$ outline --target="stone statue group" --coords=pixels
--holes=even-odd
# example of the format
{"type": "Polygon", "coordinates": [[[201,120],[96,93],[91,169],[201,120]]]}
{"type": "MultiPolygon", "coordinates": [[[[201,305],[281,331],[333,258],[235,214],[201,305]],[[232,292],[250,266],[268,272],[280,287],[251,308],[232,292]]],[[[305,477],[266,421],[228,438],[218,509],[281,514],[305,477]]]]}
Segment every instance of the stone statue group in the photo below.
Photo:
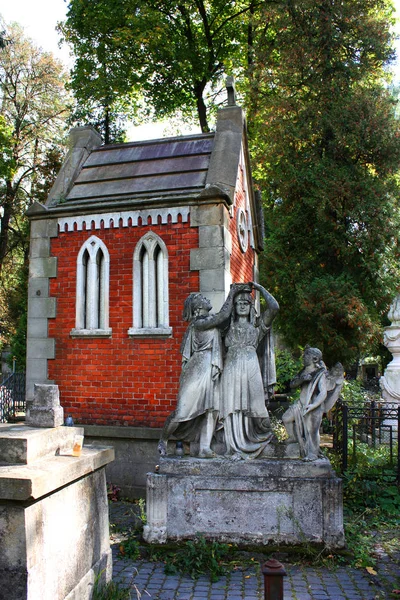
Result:
{"type": "MultiPolygon", "coordinates": [[[[263,380],[257,350],[264,338],[269,335],[272,323],[279,310],[278,302],[265,288],[254,282],[232,285],[225,303],[217,314],[211,314],[211,302],[200,293],[191,293],[185,301],[183,317],[189,324],[181,346],[182,368],[176,410],[167,417],[159,444],[159,453],[165,456],[169,437],[174,435],[176,439],[199,442],[199,458],[213,458],[217,456],[210,446],[216,429],[223,429],[225,448],[224,457],[236,460],[260,457],[266,447],[274,438],[266,405],[263,380]],[[260,316],[256,314],[253,291],[259,291],[265,302],[265,309],[260,316]]],[[[304,353],[304,368],[292,382],[293,387],[301,387],[300,399],[283,414],[283,421],[289,436],[288,443],[295,442],[299,444],[300,456],[306,460],[315,460],[320,457],[319,430],[323,414],[332,407],[339,395],[343,380],[343,368],[339,364],[328,372],[322,360],[322,354],[318,349],[307,347],[304,353]]]]}

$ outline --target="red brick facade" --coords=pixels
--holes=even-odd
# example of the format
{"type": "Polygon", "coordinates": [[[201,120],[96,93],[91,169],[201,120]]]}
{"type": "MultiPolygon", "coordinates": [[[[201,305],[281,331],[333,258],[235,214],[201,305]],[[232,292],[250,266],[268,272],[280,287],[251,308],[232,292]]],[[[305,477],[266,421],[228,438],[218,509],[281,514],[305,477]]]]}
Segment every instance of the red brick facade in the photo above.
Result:
{"type": "Polygon", "coordinates": [[[59,385],[64,410],[81,423],[116,424],[135,426],[161,426],[170,412],[174,409],[178,387],[181,360],[179,348],[187,324],[182,321],[183,303],[188,294],[199,289],[198,272],[189,270],[190,249],[198,246],[198,230],[186,223],[133,227],[62,233],[52,240],[51,253],[58,258],[57,278],[50,280],[50,296],[57,298],[57,316],[49,321],[49,336],[56,339],[56,358],[48,361],[49,378],[59,385]],[[134,249],[142,236],[150,230],[160,236],[167,246],[169,261],[169,291],[170,325],[173,329],[173,338],[129,338],[127,333],[132,324],[133,260],[134,249]],[[75,326],[75,307],[77,255],[83,243],[93,234],[100,238],[106,245],[110,255],[110,300],[109,305],[111,338],[71,338],[70,333],[75,326]]]}
{"type": "Polygon", "coordinates": [[[243,184],[243,177],[244,175],[242,167],[239,167],[237,186],[235,194],[235,203],[233,211],[233,217],[230,223],[230,231],[232,239],[231,273],[233,282],[246,282],[253,281],[254,277],[254,270],[255,254],[254,250],[249,243],[245,254],[241,250],[237,234],[237,214],[240,207],[246,212],[245,190],[243,184]]]}
{"type": "MultiPolygon", "coordinates": [[[[62,402],[66,414],[72,414],[77,423],[161,427],[170,412],[175,408],[181,366],[180,344],[187,325],[182,319],[183,303],[188,294],[199,289],[199,273],[190,269],[190,250],[199,246],[198,228],[180,222],[173,224],[153,226],[123,227],[84,231],[61,232],[51,243],[51,255],[57,257],[57,277],[50,280],[50,296],[57,299],[57,318],[49,320],[49,337],[56,339],[56,358],[48,361],[48,377],[59,385],[62,402]],[[167,247],[169,267],[169,313],[173,336],[169,338],[130,338],[127,331],[132,325],[133,299],[133,255],[137,243],[147,231],[152,231],[161,237],[167,247]],[[99,237],[107,247],[110,257],[110,294],[109,307],[111,338],[71,338],[70,333],[75,326],[77,256],[82,246],[91,235],[99,237]]],[[[245,197],[240,169],[233,217],[229,220],[232,239],[231,274],[234,282],[253,280],[254,250],[250,244],[244,254],[240,248],[236,232],[236,215],[239,208],[245,208],[245,197]]]]}

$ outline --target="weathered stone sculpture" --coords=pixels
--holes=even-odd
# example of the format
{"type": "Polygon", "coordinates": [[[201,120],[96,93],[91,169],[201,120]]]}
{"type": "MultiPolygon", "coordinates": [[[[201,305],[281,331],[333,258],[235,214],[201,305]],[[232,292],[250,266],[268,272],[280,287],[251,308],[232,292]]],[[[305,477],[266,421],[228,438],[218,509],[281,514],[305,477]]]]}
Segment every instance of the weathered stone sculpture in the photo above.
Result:
{"type": "Polygon", "coordinates": [[[200,441],[199,458],[212,458],[216,456],[210,446],[218,418],[223,422],[226,455],[235,459],[257,457],[272,437],[265,401],[263,384],[259,361],[256,351],[261,341],[269,331],[270,326],[279,308],[278,303],[263,287],[255,283],[232,284],[228,297],[218,314],[210,315],[211,305],[208,299],[198,293],[193,293],[186,299],[183,318],[190,323],[183,340],[181,348],[183,363],[176,410],[167,418],[159,444],[160,455],[165,455],[167,441],[171,435],[190,441],[200,441]],[[266,301],[267,309],[260,318],[256,317],[252,289],[260,291],[266,301]],[[224,362],[222,335],[227,352],[224,362]]]}
{"type": "Polygon", "coordinates": [[[306,346],[303,357],[304,368],[291,382],[291,388],[300,387],[300,399],[285,412],[282,418],[289,437],[288,443],[298,443],[300,448],[300,456],[307,461],[313,461],[323,457],[320,448],[320,439],[319,430],[321,425],[323,414],[329,411],[338,399],[344,380],[343,366],[339,363],[329,371],[322,360],[322,354],[319,349],[306,346]]]}
{"type": "Polygon", "coordinates": [[[182,370],[176,410],[167,418],[158,447],[161,455],[165,455],[167,442],[171,435],[190,441],[200,441],[199,458],[210,458],[216,456],[210,446],[220,408],[219,379],[223,366],[221,335],[219,327],[228,321],[232,308],[235,286],[232,286],[229,294],[219,313],[215,315],[210,315],[211,307],[210,301],[199,293],[193,293],[189,295],[185,302],[183,318],[190,323],[185,335],[181,346],[182,360],[182,370]]]}
{"type": "Polygon", "coordinates": [[[224,341],[227,352],[221,379],[222,400],[221,405],[221,419],[223,423],[226,448],[226,455],[234,459],[253,458],[261,454],[264,447],[272,438],[268,413],[265,404],[265,395],[259,360],[257,354],[257,348],[267,333],[279,309],[278,303],[262,286],[256,283],[237,284],[234,299],[230,325],[224,341]],[[256,315],[252,293],[253,289],[260,291],[268,307],[258,319],[256,315]]]}
{"type": "Polygon", "coordinates": [[[184,361],[177,409],[170,417],[164,430],[160,449],[165,451],[167,436],[174,432],[180,436],[186,427],[192,437],[199,424],[200,444],[199,457],[163,457],[155,473],[147,473],[147,523],[142,534],[148,543],[164,543],[170,540],[190,539],[199,531],[208,538],[233,543],[253,544],[318,542],[330,547],[342,547],[344,543],[341,481],[335,474],[327,458],[314,462],[319,456],[319,429],[323,413],[331,408],[338,397],[343,381],[343,369],[340,364],[328,372],[317,349],[305,349],[304,368],[294,381],[301,387],[300,401],[284,414],[291,441],[299,442],[291,445],[272,444],[269,419],[264,400],[264,388],[256,348],[267,334],[279,307],[276,301],[261,285],[251,284],[233,284],[224,307],[216,316],[209,315],[210,303],[199,294],[190,295],[185,305],[190,324],[182,346],[184,361]],[[222,425],[226,449],[214,460],[205,461],[198,458],[213,456],[210,446],[213,429],[218,415],[222,425]],[[255,316],[252,290],[259,290],[266,303],[266,309],[259,319],[255,316]],[[223,364],[212,357],[222,355],[220,335],[226,350],[223,364]],[[299,445],[306,462],[299,460],[299,445]],[[244,458],[257,458],[253,460],[237,460],[244,458]]]}

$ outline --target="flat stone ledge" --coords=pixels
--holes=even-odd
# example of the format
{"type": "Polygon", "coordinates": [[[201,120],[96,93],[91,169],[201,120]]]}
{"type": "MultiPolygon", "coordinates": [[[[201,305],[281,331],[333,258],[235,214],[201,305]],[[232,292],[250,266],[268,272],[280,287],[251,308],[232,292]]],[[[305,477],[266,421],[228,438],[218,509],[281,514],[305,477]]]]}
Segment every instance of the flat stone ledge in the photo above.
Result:
{"type": "Polygon", "coordinates": [[[172,337],[173,328],[169,327],[163,328],[132,328],[128,329],[128,336],[132,338],[137,337],[172,337]]]}
{"type": "Polygon", "coordinates": [[[107,329],[71,329],[70,336],[74,338],[112,338],[112,329],[111,328],[107,329]]]}
{"type": "Polygon", "coordinates": [[[338,478],[328,459],[321,459],[311,462],[305,462],[300,459],[275,458],[271,459],[258,459],[234,461],[228,460],[224,457],[212,459],[201,459],[193,457],[181,458],[160,457],[159,466],[159,473],[164,474],[182,476],[225,477],[262,477],[305,478],[338,478]]]}
{"type": "Polygon", "coordinates": [[[29,464],[46,456],[51,455],[55,455],[56,451],[62,451],[72,448],[74,435],[83,435],[83,428],[79,427],[63,427],[39,428],[25,424],[24,425],[12,424],[0,424],[0,465],[4,465],[29,464]]]}
{"type": "Polygon", "coordinates": [[[85,436],[92,438],[106,438],[127,439],[150,440],[159,440],[161,436],[162,428],[136,427],[111,426],[91,425],[84,425],[85,436]]]}
{"type": "Polygon", "coordinates": [[[85,446],[80,457],[74,457],[70,454],[44,458],[31,465],[0,466],[0,500],[25,501],[33,501],[91,473],[103,467],[114,460],[114,450],[110,448],[104,448],[92,446],[85,446]]]}

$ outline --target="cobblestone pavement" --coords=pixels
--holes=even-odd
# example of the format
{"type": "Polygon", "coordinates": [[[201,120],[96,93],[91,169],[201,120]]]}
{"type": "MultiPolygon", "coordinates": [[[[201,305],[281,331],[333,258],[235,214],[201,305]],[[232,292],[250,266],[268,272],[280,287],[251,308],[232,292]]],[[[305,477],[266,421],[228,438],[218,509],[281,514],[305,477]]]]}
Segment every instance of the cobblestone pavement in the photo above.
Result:
{"type": "MultiPolygon", "coordinates": [[[[118,552],[118,536],[112,536],[113,562],[113,581],[131,590],[131,600],[262,600],[264,596],[262,576],[259,568],[253,567],[234,570],[213,583],[205,575],[194,581],[189,576],[175,575],[165,575],[163,563],[140,560],[133,561],[120,556],[118,552]]],[[[382,555],[378,563],[376,576],[370,575],[364,570],[360,570],[347,566],[340,566],[332,570],[325,568],[284,563],[287,575],[284,579],[284,600],[371,600],[395,598],[390,592],[400,586],[400,556],[395,559],[382,555]]],[[[129,521],[133,525],[136,518],[130,505],[122,502],[110,504],[110,521],[118,527],[129,526],[129,521]]]]}

